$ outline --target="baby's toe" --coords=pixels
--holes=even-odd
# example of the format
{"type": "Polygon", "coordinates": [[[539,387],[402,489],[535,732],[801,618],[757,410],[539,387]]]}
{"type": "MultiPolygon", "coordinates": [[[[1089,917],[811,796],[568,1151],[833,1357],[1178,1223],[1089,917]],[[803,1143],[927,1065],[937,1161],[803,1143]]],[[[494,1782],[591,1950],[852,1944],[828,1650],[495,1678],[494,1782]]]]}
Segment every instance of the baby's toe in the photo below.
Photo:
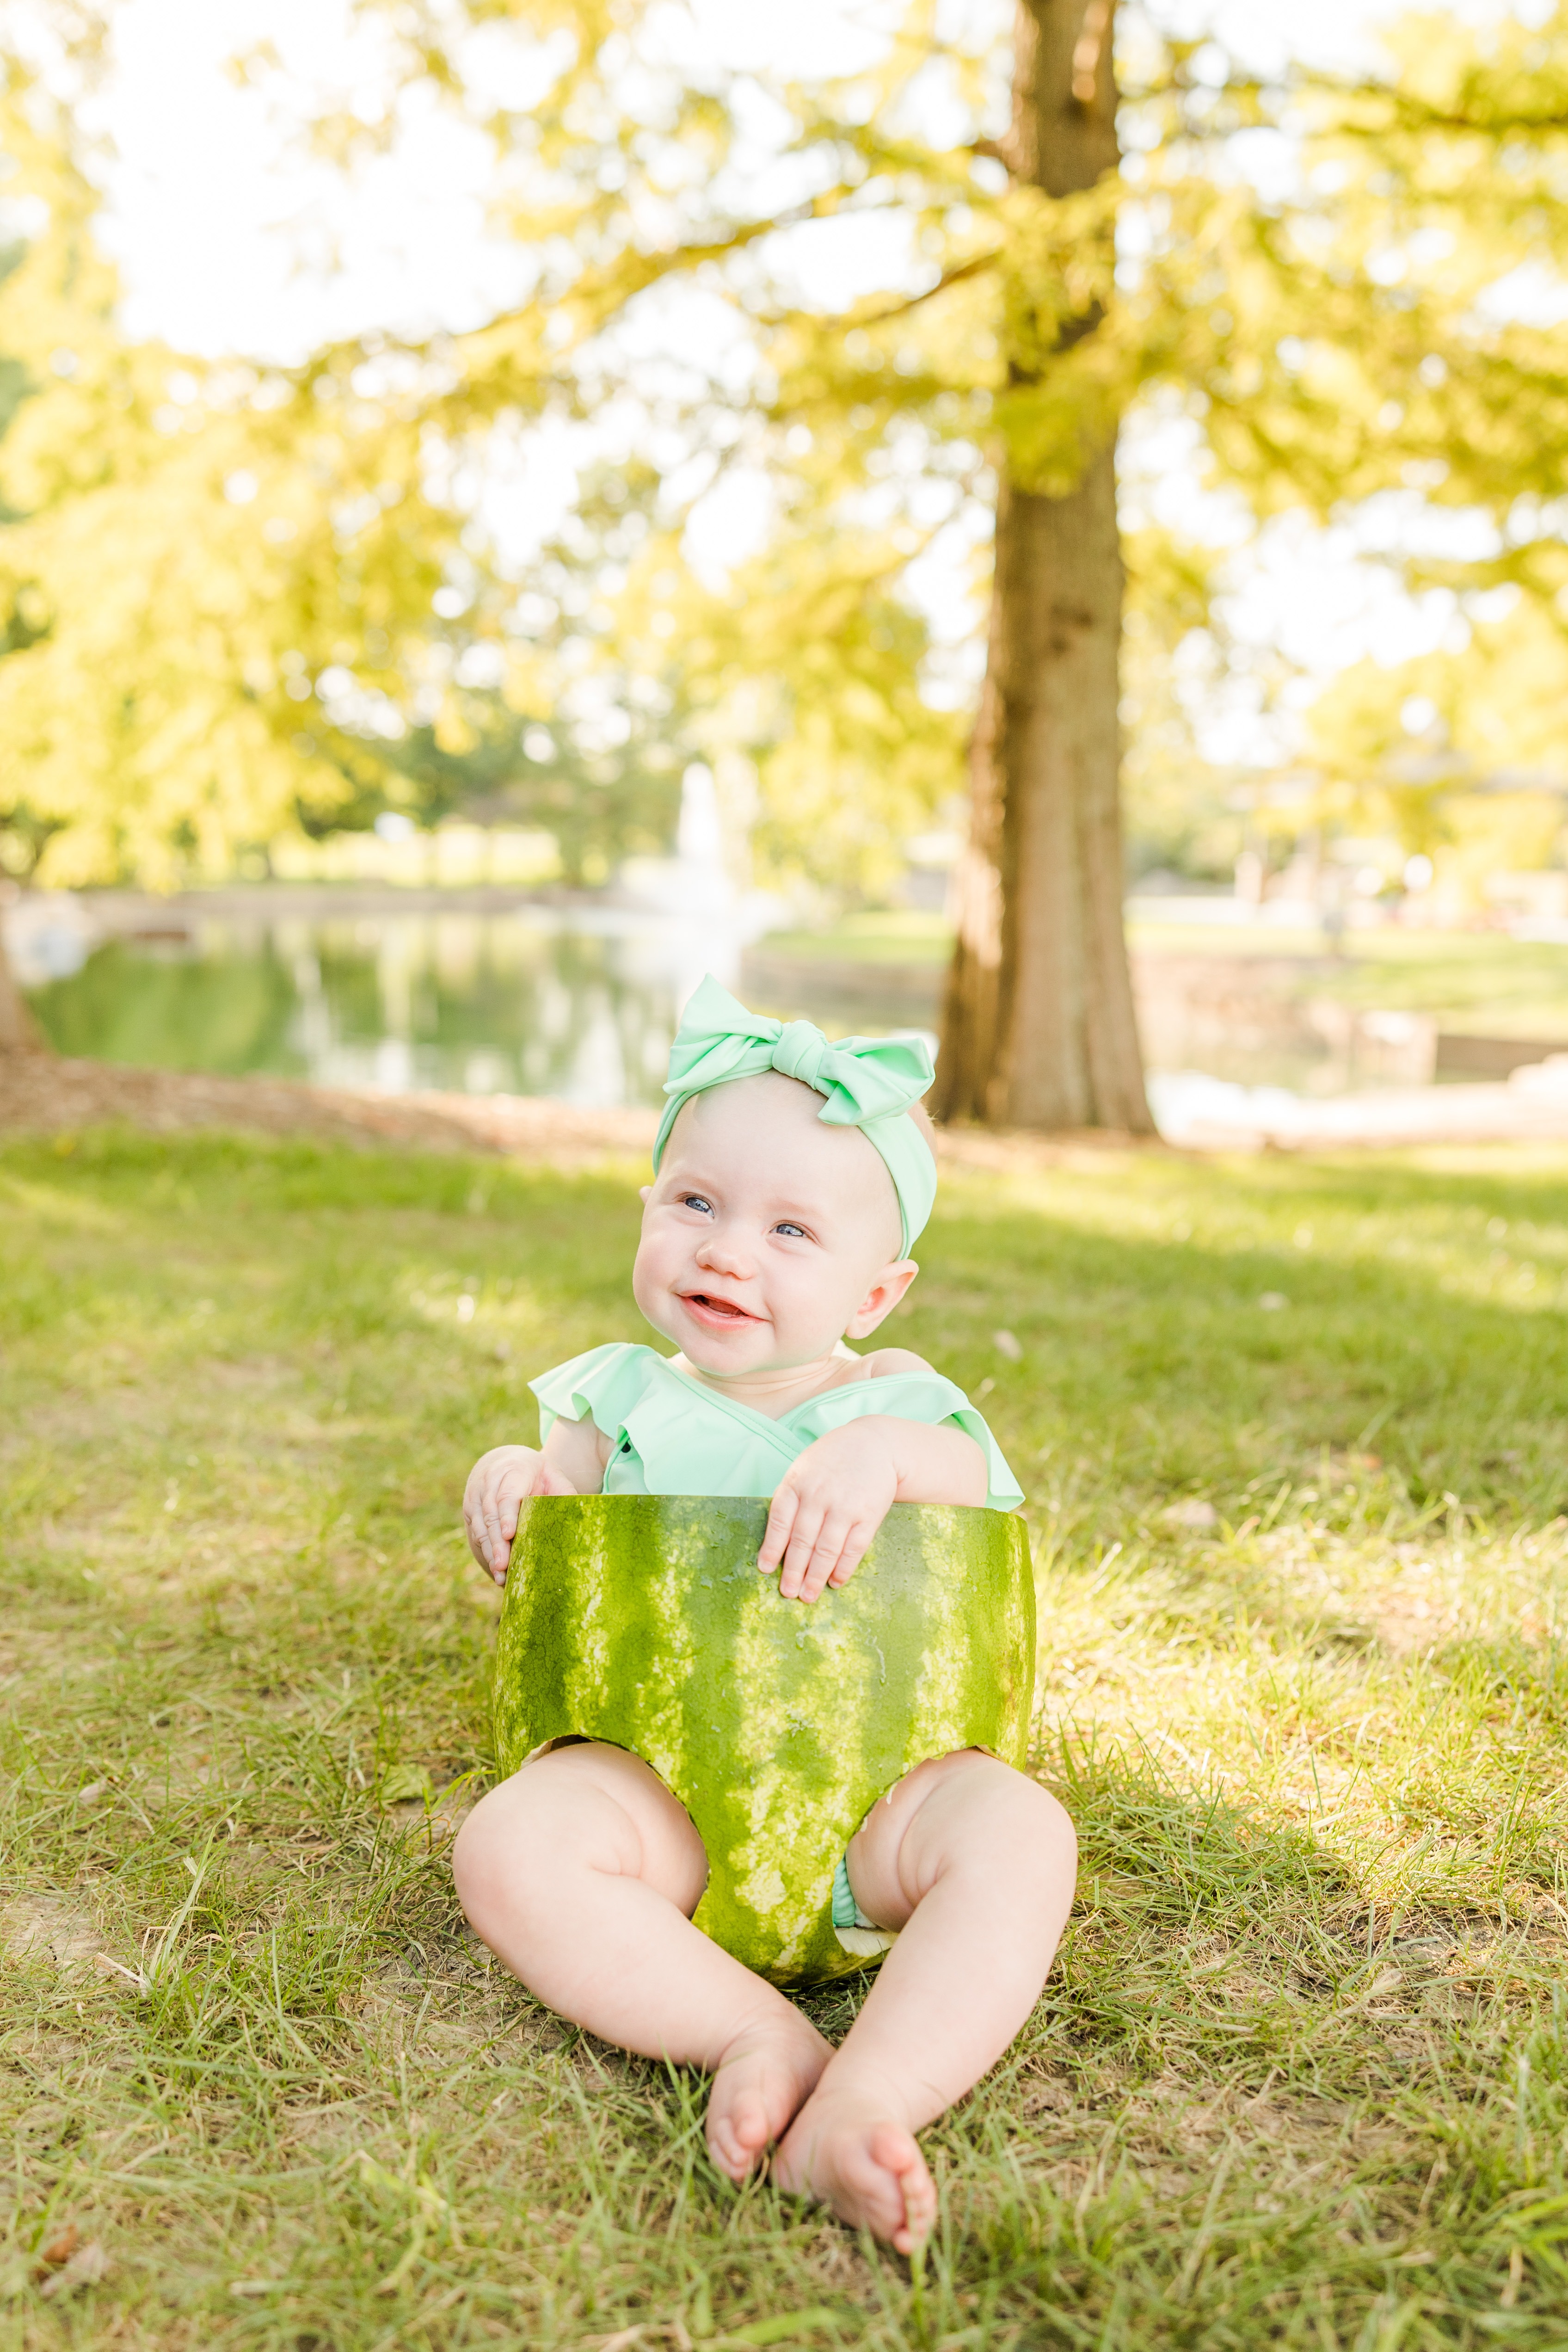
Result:
{"type": "Polygon", "coordinates": [[[754,2093],[742,2093],[716,2114],[710,2106],[706,2134],[710,2152],[721,2169],[737,2183],[745,2179],[754,2168],[773,2134],[766,2104],[754,2093]]]}
{"type": "Polygon", "coordinates": [[[892,2126],[883,2126],[873,2135],[869,2153],[890,2193],[891,2210],[888,2232],[897,2252],[913,2252],[926,2238],[936,2220],[937,2206],[936,2187],[914,2137],[892,2126]]]}
{"type": "Polygon", "coordinates": [[[816,2185],[842,2218],[853,2226],[869,2227],[875,2235],[889,2242],[906,2223],[906,2205],[900,2171],[905,2152],[904,2135],[891,2127],[887,2132],[852,2138],[835,2147],[822,2149],[821,2177],[816,2185]],[[896,2147],[896,2160],[889,2160],[896,2147]]]}
{"type": "Polygon", "coordinates": [[[768,2107],[760,2097],[753,2095],[740,2099],[727,2119],[728,2131],[743,2160],[749,2165],[762,2150],[772,2135],[768,2107]]]}
{"type": "Polygon", "coordinates": [[[710,2155],[719,2169],[733,2180],[740,2180],[748,2167],[749,2159],[727,2118],[723,2120],[710,2119],[706,2136],[710,2155]]]}

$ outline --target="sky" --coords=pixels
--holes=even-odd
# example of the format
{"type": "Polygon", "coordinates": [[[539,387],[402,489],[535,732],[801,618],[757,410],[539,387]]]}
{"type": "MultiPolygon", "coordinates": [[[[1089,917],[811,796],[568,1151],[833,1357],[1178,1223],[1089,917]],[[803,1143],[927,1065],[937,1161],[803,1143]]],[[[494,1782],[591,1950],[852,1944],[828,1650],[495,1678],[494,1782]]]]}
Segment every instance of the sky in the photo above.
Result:
{"type": "MultiPolygon", "coordinates": [[[[120,0],[110,73],[85,111],[106,142],[104,240],[121,268],[127,328],[192,352],[296,359],[323,341],[371,328],[472,325],[523,289],[523,257],[485,223],[486,152],[481,140],[433,105],[413,110],[395,157],[349,178],[303,152],[277,100],[236,77],[230,61],[269,40],[301,80],[363,105],[374,79],[374,52],[350,25],[350,0],[120,0]]],[[[1453,600],[1442,593],[1411,601],[1368,553],[1378,533],[1399,535],[1398,509],[1386,505],[1354,529],[1317,531],[1289,517],[1270,530],[1248,564],[1231,617],[1260,649],[1281,648],[1316,682],[1365,654],[1391,663],[1457,640],[1453,600]]],[[[737,64],[792,72],[852,68],[871,53],[882,0],[791,0],[789,9],[758,8],[755,0],[690,0],[690,39],[737,64]]],[[[1207,24],[1264,57],[1309,39],[1313,58],[1349,62],[1364,53],[1395,1],[1177,0],[1197,29],[1207,24]]],[[[544,438],[497,500],[494,520],[519,555],[559,522],[592,436],[564,429],[544,438]]],[[[747,552],[767,523],[766,484],[740,475],[695,515],[690,551],[711,578],[747,552]]],[[[1203,712],[1205,749],[1219,759],[1289,756],[1289,733],[1260,720],[1244,688],[1203,712]]],[[[972,622],[965,550],[956,542],[921,570],[916,589],[939,632],[956,640],[972,622]]],[[[801,268],[824,297],[842,292],[883,258],[821,237],[801,268]]],[[[1173,444],[1158,493],[1168,520],[1204,522],[1203,493],[1173,444]]],[[[723,331],[693,313],[692,334],[723,331]]]]}

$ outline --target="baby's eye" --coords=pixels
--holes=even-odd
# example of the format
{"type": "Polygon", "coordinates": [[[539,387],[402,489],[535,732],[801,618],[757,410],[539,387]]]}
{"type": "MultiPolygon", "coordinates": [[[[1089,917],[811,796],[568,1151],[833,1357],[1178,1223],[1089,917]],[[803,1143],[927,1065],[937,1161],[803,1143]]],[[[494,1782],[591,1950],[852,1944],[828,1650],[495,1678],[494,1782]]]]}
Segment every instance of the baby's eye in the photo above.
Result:
{"type": "Polygon", "coordinates": [[[689,1207],[708,1214],[712,1213],[712,1203],[705,1197],[693,1192],[680,1197],[680,1204],[689,1207]]]}
{"type": "Polygon", "coordinates": [[[791,1222],[784,1221],[774,1227],[776,1233],[793,1238],[807,1238],[804,1227],[791,1222]]]}

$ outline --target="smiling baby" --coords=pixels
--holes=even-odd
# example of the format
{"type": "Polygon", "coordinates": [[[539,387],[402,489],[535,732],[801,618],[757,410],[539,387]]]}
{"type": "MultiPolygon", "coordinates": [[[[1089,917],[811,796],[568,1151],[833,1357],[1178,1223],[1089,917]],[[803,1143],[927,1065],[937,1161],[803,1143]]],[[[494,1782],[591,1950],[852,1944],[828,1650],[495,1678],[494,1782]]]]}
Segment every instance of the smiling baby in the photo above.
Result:
{"type": "MultiPolygon", "coordinates": [[[[959,1390],[907,1349],[856,1351],[903,1298],[919,1270],[909,1253],[936,1197],[936,1169],[918,1098],[932,1076],[925,1048],[901,1040],[828,1042],[810,1023],[783,1024],[747,1013],[711,978],[694,995],[676,1042],[632,1283],[637,1307],[676,1354],[622,1342],[595,1349],[537,1381],[543,1446],[499,1445],[474,1465],[464,1501],[470,1543],[482,1567],[503,1582],[519,1503],[529,1496],[601,1492],[755,1496],[771,1498],[758,1568],[803,1606],[850,1579],[894,1501],[1010,1508],[1023,1498],[984,1422],[959,1390]]],[[[701,1839],[685,1811],[649,1767],[622,1748],[586,1741],[538,1757],[488,1795],[464,1823],[454,1858],[460,1899],[477,1933],[541,2002],[627,2050],[703,2069],[714,2077],[705,2131],[715,2163],[738,2181],[776,2145],[772,2177],[909,2252],[930,2231],[936,2196],[915,2135],[976,2083],[1008,2046],[1037,2001],[1072,1897],[1076,1846],[1066,1813],[1037,1783],[980,1750],[922,1762],[874,1806],[843,1857],[834,1917],[896,1935],[856,2021],[837,2052],[792,2002],[691,1924],[708,1871],[701,1839]]]]}

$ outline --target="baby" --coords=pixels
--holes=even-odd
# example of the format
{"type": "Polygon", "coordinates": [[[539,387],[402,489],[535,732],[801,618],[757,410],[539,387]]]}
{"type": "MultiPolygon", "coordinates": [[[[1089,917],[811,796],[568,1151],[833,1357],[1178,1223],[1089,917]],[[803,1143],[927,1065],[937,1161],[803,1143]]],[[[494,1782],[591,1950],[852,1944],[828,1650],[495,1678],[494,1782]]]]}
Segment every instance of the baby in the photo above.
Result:
{"type": "MultiPolygon", "coordinates": [[[[906,1349],[855,1351],[904,1296],[919,1270],[908,1253],[935,1201],[936,1170],[917,1100],[933,1075],[925,1048],[899,1041],[828,1041],[808,1023],[779,1024],[746,1012],[711,978],[694,995],[675,1044],[632,1286],[641,1314],[679,1353],[621,1344],[599,1349],[531,1384],[541,1401],[542,1448],[502,1444],[482,1456],[468,1478],[464,1514],[475,1557],[500,1583],[523,1497],[601,1491],[771,1496],[758,1569],[802,1606],[850,1580],[893,1502],[1010,1507],[1023,1499],[987,1427],[959,1391],[906,1349]]],[[[936,2195],[915,2134],[973,2086],[1018,2033],[1039,1997],[1074,1892],[1075,1841],[1066,1813],[1036,1782],[979,1750],[924,1761],[876,1803],[850,1844],[842,1874],[856,1924],[897,1933],[857,2019],[837,2052],[791,2001],[691,1924],[708,1871],[703,1843],[686,1811],[650,1768],[624,1749],[585,1740],[540,1756],[486,1797],[464,1823],[454,1854],[457,1890],[476,1931],[539,2000],[609,2041],[713,2075],[705,2133],[715,2163],[737,2182],[776,2145],[772,2178],[909,2253],[931,2229],[936,2195]]]]}

